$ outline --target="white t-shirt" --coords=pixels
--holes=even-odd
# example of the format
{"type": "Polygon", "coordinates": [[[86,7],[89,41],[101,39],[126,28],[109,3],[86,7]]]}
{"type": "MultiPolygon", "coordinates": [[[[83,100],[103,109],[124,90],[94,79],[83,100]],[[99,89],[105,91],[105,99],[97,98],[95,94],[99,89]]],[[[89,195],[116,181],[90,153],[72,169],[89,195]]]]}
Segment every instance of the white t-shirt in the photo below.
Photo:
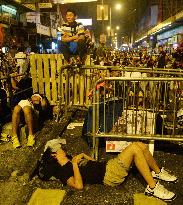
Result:
{"type": "Polygon", "coordinates": [[[25,72],[27,68],[27,58],[26,54],[22,52],[19,52],[15,54],[15,58],[17,59],[17,66],[20,66],[20,69],[19,74],[20,74],[25,72]]]}

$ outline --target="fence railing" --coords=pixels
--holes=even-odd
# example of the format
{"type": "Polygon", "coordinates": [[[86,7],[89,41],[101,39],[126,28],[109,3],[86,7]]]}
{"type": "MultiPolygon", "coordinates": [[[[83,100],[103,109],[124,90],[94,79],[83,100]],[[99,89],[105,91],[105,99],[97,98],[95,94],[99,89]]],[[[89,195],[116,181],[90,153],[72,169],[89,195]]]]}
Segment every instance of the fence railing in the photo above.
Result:
{"type": "Polygon", "coordinates": [[[83,106],[87,107],[92,104],[90,103],[92,102],[89,96],[88,96],[91,91],[94,87],[95,82],[99,79],[104,77],[108,77],[112,75],[119,76],[134,77],[134,76],[151,77],[158,77],[179,76],[183,75],[181,71],[179,70],[168,69],[168,70],[157,69],[143,68],[126,67],[104,66],[82,66],[82,68],[67,66],[67,65],[61,67],[59,75],[60,80],[59,87],[60,91],[59,89],[60,96],[59,105],[65,106],[65,111],[67,111],[68,107],[71,106],[83,106]],[[115,72],[116,70],[116,74],[114,74],[115,72]]]}
{"type": "MultiPolygon", "coordinates": [[[[61,93],[58,92],[62,91],[60,89],[60,82],[61,82],[59,73],[62,67],[63,66],[67,66],[67,64],[62,54],[32,54],[30,57],[30,70],[32,78],[32,82],[33,90],[34,92],[38,92],[42,94],[45,94],[51,105],[55,105],[58,103],[61,93]]],[[[86,64],[90,64],[90,56],[88,56],[87,59],[86,64]]],[[[64,82],[65,84],[66,78],[62,76],[63,77],[62,82],[64,82]]]]}
{"type": "Polygon", "coordinates": [[[158,140],[179,141],[183,141],[183,121],[182,123],[183,115],[183,76],[178,77],[151,77],[147,78],[139,77],[111,77],[98,80],[95,84],[95,88],[93,92],[93,97],[92,112],[89,112],[88,123],[92,118],[92,126],[93,146],[95,157],[98,158],[99,139],[102,138],[108,139],[113,138],[111,139],[117,138],[125,140],[130,140],[134,139],[139,140],[158,140]],[[103,87],[99,87],[100,83],[103,83],[103,87]]]}
{"type": "Polygon", "coordinates": [[[64,62],[63,55],[61,54],[32,54],[34,55],[30,55],[30,70],[32,78],[32,82],[33,92],[38,92],[42,94],[45,94],[50,103],[50,104],[54,104],[58,101],[59,91],[59,79],[58,77],[59,71],[64,62]]]}

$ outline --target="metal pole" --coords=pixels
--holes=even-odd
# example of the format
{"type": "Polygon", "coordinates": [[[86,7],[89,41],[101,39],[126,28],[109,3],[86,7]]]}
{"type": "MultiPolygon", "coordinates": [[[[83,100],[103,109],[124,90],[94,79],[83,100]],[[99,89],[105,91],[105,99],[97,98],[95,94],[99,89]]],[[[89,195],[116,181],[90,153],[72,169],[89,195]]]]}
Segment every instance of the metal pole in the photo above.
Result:
{"type": "Polygon", "coordinates": [[[112,41],[111,32],[112,28],[111,27],[112,26],[111,19],[112,21],[111,16],[112,18],[111,13],[112,13],[111,10],[111,4],[110,7],[110,11],[109,16],[110,24],[110,45],[112,41]]]}
{"type": "Polygon", "coordinates": [[[103,7],[102,12],[102,33],[104,33],[104,1],[102,0],[102,9],[103,7]]]}

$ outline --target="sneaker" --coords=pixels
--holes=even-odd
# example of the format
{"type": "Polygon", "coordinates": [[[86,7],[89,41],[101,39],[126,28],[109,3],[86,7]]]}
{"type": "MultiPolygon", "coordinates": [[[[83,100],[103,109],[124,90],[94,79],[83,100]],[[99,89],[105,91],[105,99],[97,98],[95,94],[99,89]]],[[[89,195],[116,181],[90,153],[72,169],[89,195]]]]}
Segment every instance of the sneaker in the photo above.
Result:
{"type": "Polygon", "coordinates": [[[10,135],[5,133],[1,133],[0,137],[0,141],[6,142],[10,141],[11,137],[10,135]]]}
{"type": "Polygon", "coordinates": [[[10,139],[12,139],[13,148],[17,148],[21,146],[19,140],[17,136],[14,136],[10,139]]]}
{"type": "Polygon", "coordinates": [[[35,143],[35,136],[33,135],[29,135],[28,137],[27,146],[32,147],[35,143]]]}
{"type": "Polygon", "coordinates": [[[168,173],[164,168],[163,166],[160,172],[161,173],[156,174],[153,170],[152,173],[153,178],[155,178],[168,182],[173,182],[177,181],[177,177],[168,173]]]}
{"type": "Polygon", "coordinates": [[[165,201],[171,201],[175,199],[176,197],[176,196],[173,192],[169,191],[162,185],[158,182],[157,182],[155,187],[152,190],[149,186],[149,184],[145,190],[145,195],[153,196],[157,198],[161,199],[165,201]]]}

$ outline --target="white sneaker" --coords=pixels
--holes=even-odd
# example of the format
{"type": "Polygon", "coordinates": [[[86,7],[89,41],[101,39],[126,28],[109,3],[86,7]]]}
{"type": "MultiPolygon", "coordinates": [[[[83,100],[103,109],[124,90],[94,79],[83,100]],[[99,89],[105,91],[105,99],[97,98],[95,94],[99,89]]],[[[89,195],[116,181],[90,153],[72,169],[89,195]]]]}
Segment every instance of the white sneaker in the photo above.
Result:
{"type": "Polygon", "coordinates": [[[153,196],[157,198],[161,199],[165,201],[171,201],[175,199],[176,197],[176,196],[173,192],[169,191],[162,185],[158,182],[157,182],[155,187],[153,188],[155,189],[151,189],[148,184],[147,188],[145,190],[145,195],[148,195],[153,196]]]}
{"type": "Polygon", "coordinates": [[[160,173],[156,174],[153,170],[152,173],[153,178],[155,178],[168,182],[173,182],[177,181],[177,177],[168,173],[164,168],[163,166],[162,169],[161,168],[160,173]]]}

